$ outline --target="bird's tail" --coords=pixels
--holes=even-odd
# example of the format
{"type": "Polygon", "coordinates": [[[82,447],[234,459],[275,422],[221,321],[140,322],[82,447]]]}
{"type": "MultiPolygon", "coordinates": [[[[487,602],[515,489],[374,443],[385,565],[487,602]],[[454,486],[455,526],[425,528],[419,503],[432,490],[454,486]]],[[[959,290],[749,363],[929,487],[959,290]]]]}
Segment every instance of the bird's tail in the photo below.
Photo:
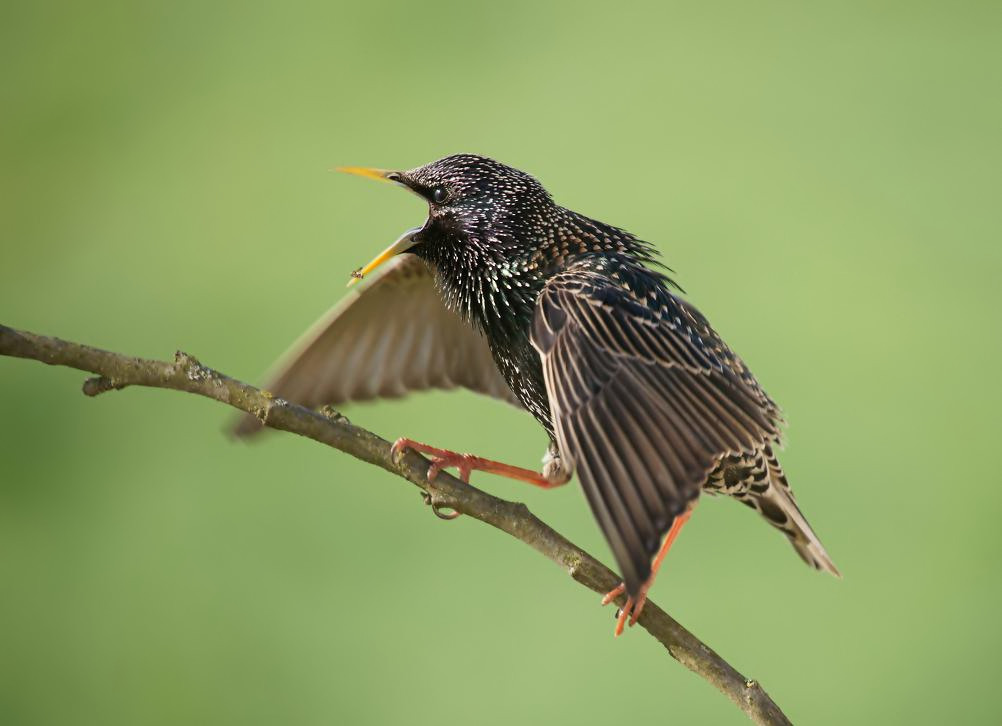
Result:
{"type": "Polygon", "coordinates": [[[754,496],[755,504],[768,521],[786,534],[794,548],[805,562],[816,569],[828,572],[839,578],[841,574],[800,510],[779,464],[771,450],[767,450],[764,455],[769,473],[770,485],[765,491],[754,496]]]}

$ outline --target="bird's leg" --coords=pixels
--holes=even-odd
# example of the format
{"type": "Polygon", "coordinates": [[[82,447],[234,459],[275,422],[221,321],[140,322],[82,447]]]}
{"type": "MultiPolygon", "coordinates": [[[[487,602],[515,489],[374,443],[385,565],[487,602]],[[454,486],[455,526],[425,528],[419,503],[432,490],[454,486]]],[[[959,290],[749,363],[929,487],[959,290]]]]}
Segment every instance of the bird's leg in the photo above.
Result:
{"type": "Polygon", "coordinates": [[[393,456],[407,448],[430,456],[432,462],[427,473],[428,481],[433,481],[443,468],[454,467],[458,469],[459,477],[463,482],[468,483],[470,474],[474,470],[492,473],[525,482],[544,489],[551,489],[566,483],[570,478],[570,474],[561,469],[552,472],[553,467],[545,467],[542,473],[472,455],[434,447],[405,438],[398,438],[390,451],[393,456]]]}
{"type": "MultiPolygon", "coordinates": [[[[658,554],[653,561],[649,577],[641,587],[635,600],[631,595],[618,613],[615,631],[616,636],[621,635],[628,618],[630,627],[635,625],[646,603],[648,592],[667,553],[682,527],[690,518],[692,511],[692,505],[687,510],[675,518],[658,554]]],[[[603,606],[612,602],[625,591],[625,583],[621,583],[615,588],[606,594],[601,601],[603,606]]]]}

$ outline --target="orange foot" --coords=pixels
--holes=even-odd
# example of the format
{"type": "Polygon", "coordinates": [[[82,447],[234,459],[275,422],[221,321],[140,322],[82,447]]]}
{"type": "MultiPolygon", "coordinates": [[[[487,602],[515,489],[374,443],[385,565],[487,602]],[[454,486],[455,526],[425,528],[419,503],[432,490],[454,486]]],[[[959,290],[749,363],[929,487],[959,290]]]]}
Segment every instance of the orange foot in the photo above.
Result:
{"type": "Polygon", "coordinates": [[[468,484],[470,473],[475,470],[487,472],[526,482],[544,489],[552,489],[569,481],[569,476],[548,477],[538,472],[467,454],[438,448],[417,442],[407,438],[398,438],[391,448],[391,457],[406,449],[411,449],[429,456],[431,463],[427,475],[429,481],[433,481],[442,469],[453,467],[457,468],[460,480],[468,484]]]}
{"type": "MultiPolygon", "coordinates": [[[[623,633],[627,620],[631,628],[636,624],[647,601],[647,594],[667,553],[682,527],[691,515],[691,505],[690,508],[674,519],[673,523],[658,554],[652,564],[650,576],[641,587],[635,597],[630,595],[624,605],[617,613],[617,621],[614,633],[617,637],[623,633]]],[[[626,590],[625,583],[620,583],[617,587],[607,593],[600,602],[604,607],[622,595],[626,590]]]]}
{"type": "MultiPolygon", "coordinates": [[[[617,611],[617,621],[614,633],[617,637],[622,634],[628,619],[631,628],[635,625],[647,601],[647,592],[653,581],[653,576],[642,586],[636,598],[629,596],[624,606],[617,611]]],[[[625,592],[625,583],[619,585],[604,596],[600,604],[604,606],[612,602],[625,592]]]]}

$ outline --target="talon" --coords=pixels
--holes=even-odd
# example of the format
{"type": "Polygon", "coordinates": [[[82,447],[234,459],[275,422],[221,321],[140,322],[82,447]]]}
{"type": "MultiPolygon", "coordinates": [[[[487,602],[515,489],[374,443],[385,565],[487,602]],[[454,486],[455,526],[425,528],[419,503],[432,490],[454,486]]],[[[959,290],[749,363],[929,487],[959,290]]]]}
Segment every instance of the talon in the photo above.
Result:
{"type": "MultiPolygon", "coordinates": [[[[637,592],[636,599],[629,595],[624,606],[616,612],[617,624],[615,630],[615,636],[621,635],[628,619],[631,628],[637,624],[647,601],[647,594],[654,580],[666,554],[681,528],[691,515],[692,505],[688,509],[673,520],[671,527],[659,552],[652,563],[650,575],[637,592]]],[[[626,592],[625,583],[621,583],[602,598],[602,606],[607,605],[626,592]]]]}
{"type": "Polygon", "coordinates": [[[623,633],[626,621],[629,616],[633,606],[633,598],[628,598],[624,607],[618,611],[617,622],[614,632],[614,636],[617,637],[623,633]]]}
{"type": "MultiPolygon", "coordinates": [[[[608,605],[625,592],[625,583],[620,583],[617,587],[607,593],[603,598],[601,602],[602,607],[608,605]]],[[[617,618],[618,616],[618,610],[617,612],[617,618]]]]}
{"type": "MultiPolygon", "coordinates": [[[[632,597],[628,597],[625,604],[617,609],[615,613],[616,625],[614,633],[617,637],[622,634],[627,620],[633,612],[633,607],[634,601],[632,597]]],[[[604,606],[611,603],[623,594],[626,590],[625,583],[621,583],[616,587],[607,593],[602,599],[601,604],[604,606]]]]}
{"type": "Polygon", "coordinates": [[[439,504],[435,503],[431,494],[426,491],[422,491],[422,497],[425,504],[431,506],[433,513],[442,520],[453,520],[462,514],[458,511],[454,510],[450,512],[444,512],[439,504]]]}
{"type": "Polygon", "coordinates": [[[444,512],[440,509],[438,504],[432,503],[431,506],[434,514],[441,519],[449,521],[455,519],[462,514],[458,511],[454,510],[450,512],[444,512]]]}
{"type": "Polygon", "coordinates": [[[442,469],[454,467],[458,470],[458,478],[465,483],[469,483],[470,474],[475,470],[493,473],[522,481],[547,489],[559,486],[567,482],[570,477],[568,473],[559,468],[548,473],[539,473],[529,470],[478,457],[468,453],[461,453],[430,446],[401,436],[391,445],[391,457],[395,460],[407,448],[427,456],[430,461],[426,479],[433,482],[442,469]]]}
{"type": "MultiPolygon", "coordinates": [[[[632,627],[637,623],[647,599],[647,586],[645,585],[638,594],[636,599],[629,597],[623,607],[617,609],[615,615],[617,623],[615,630],[615,636],[621,635],[627,623],[632,627]]],[[[600,602],[604,606],[610,604],[626,591],[625,583],[620,583],[617,587],[607,593],[600,602]]]]}
{"type": "Polygon", "coordinates": [[[457,477],[463,482],[468,484],[472,468],[470,461],[472,457],[468,454],[457,454],[450,456],[429,456],[431,462],[427,474],[427,478],[429,482],[433,482],[441,471],[446,468],[455,467],[457,470],[457,477]]]}
{"type": "Polygon", "coordinates": [[[633,608],[633,612],[629,624],[631,628],[636,625],[647,601],[646,593],[643,593],[639,596],[637,605],[633,608]]]}
{"type": "Polygon", "coordinates": [[[400,437],[392,444],[390,452],[392,460],[396,460],[406,449],[410,447],[411,441],[403,437],[400,437]]]}

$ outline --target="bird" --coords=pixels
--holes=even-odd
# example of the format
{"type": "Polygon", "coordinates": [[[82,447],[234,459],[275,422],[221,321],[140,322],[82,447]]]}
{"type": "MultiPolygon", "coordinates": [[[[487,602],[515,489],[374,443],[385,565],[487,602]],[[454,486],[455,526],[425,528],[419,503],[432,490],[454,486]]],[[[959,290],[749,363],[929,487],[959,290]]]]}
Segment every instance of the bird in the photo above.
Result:
{"type": "MultiPolygon", "coordinates": [[[[463,388],[511,403],[532,415],[549,438],[541,469],[534,471],[402,438],[394,443],[394,452],[409,448],[430,456],[429,478],[452,466],[466,483],[472,471],[486,471],[549,489],[577,478],[620,571],[623,582],[601,600],[606,605],[626,593],[626,604],[616,612],[616,636],[638,621],[657,570],[701,494],[728,496],[751,508],[787,537],[797,554],[813,569],[841,574],[800,510],[776,455],[785,423],[779,407],[674,281],[654,245],[626,231],[560,206],[534,176],[482,155],[455,154],[407,171],[341,166],[337,170],[397,185],[422,198],[429,206],[425,223],[408,230],[368,264],[351,273],[349,287],[361,282],[289,350],[266,387],[273,395],[310,407],[401,396],[417,390],[463,388]]],[[[245,436],[260,428],[260,421],[248,415],[236,427],[245,436]]]]}

